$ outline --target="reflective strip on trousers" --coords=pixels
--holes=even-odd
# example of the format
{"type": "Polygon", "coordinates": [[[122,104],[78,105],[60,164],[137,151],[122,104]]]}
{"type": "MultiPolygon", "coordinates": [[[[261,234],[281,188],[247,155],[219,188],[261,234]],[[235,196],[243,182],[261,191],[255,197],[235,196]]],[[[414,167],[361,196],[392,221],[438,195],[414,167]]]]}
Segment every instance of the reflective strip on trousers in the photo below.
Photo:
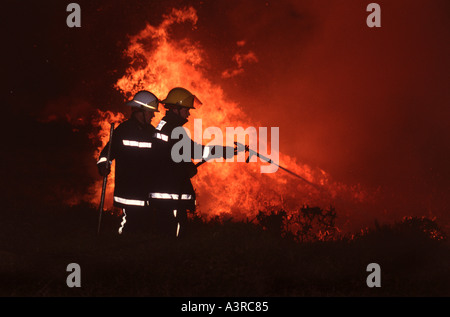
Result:
{"type": "MultiPolygon", "coordinates": [[[[180,222],[177,222],[176,237],[180,236],[179,235],[180,227],[181,227],[180,222]]],[[[173,210],[174,218],[177,218],[177,210],[173,210]]]]}
{"type": "Polygon", "coordinates": [[[118,231],[119,234],[122,234],[124,226],[125,226],[126,220],[126,214],[125,209],[122,209],[124,215],[123,215],[122,219],[121,226],[118,231]]]}
{"type": "Polygon", "coordinates": [[[121,197],[114,196],[114,201],[125,205],[138,206],[145,206],[146,201],[130,199],[121,198],[121,197]]]}

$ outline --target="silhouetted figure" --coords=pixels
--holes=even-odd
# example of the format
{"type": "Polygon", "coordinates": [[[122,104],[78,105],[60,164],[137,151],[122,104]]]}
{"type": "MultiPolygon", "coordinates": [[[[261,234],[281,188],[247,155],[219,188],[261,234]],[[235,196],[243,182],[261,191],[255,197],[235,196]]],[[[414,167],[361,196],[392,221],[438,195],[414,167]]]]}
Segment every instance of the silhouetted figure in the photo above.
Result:
{"type": "MultiPolygon", "coordinates": [[[[118,230],[119,234],[131,232],[143,232],[148,231],[151,222],[149,209],[148,194],[155,179],[153,174],[156,162],[155,150],[152,143],[155,130],[150,121],[158,110],[159,99],[149,91],[140,91],[126,104],[132,107],[132,113],[130,118],[119,125],[114,131],[112,139],[110,160],[116,160],[115,171],[114,206],[122,209],[123,215],[121,225],[118,230]]],[[[106,163],[108,143],[101,152],[97,165],[100,175],[105,176],[111,172],[106,163]]]]}
{"type": "MultiPolygon", "coordinates": [[[[183,88],[178,87],[172,89],[164,100],[161,101],[167,110],[165,117],[160,121],[156,128],[155,135],[155,143],[158,144],[158,155],[159,159],[158,180],[157,190],[150,192],[149,197],[151,206],[154,206],[157,210],[159,220],[161,224],[161,229],[169,236],[179,237],[185,234],[186,230],[187,210],[194,211],[196,195],[190,179],[197,174],[197,169],[194,163],[190,159],[194,159],[196,153],[201,153],[202,159],[207,160],[212,157],[226,157],[227,152],[226,147],[218,146],[210,147],[195,143],[185,134],[179,139],[172,138],[172,132],[176,127],[181,127],[187,122],[190,115],[190,110],[202,104],[195,95],[183,88]],[[182,139],[186,142],[186,138],[190,145],[190,157],[188,162],[174,160],[172,149],[175,144],[182,139]]],[[[234,155],[234,147],[228,153],[234,155]]]]}

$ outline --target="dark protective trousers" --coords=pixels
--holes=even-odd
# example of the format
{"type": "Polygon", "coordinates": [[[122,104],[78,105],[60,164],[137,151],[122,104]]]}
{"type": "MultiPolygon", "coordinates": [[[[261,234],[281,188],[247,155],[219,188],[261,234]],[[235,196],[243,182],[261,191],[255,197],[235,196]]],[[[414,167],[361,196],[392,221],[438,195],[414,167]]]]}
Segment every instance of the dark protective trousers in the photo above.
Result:
{"type": "Polygon", "coordinates": [[[141,234],[164,237],[173,238],[181,237],[185,235],[186,231],[187,214],[186,210],[180,210],[163,208],[147,207],[131,207],[122,208],[122,213],[120,225],[118,231],[119,234],[127,235],[132,234],[141,234]]]}

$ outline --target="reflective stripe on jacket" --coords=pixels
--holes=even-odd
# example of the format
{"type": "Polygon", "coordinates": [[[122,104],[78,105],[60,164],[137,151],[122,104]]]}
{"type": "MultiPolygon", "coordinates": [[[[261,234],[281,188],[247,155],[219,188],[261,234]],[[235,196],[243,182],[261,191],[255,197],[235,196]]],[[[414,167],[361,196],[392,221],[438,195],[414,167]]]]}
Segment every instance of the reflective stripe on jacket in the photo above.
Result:
{"type": "MultiPolygon", "coordinates": [[[[115,160],[115,176],[114,199],[114,206],[123,208],[129,206],[146,206],[148,199],[148,193],[153,190],[155,181],[154,172],[157,164],[153,136],[156,128],[148,124],[143,127],[133,115],[130,119],[120,124],[114,131],[112,140],[110,161],[115,160]]],[[[97,164],[106,164],[107,156],[108,143],[101,153],[97,164]]]]}

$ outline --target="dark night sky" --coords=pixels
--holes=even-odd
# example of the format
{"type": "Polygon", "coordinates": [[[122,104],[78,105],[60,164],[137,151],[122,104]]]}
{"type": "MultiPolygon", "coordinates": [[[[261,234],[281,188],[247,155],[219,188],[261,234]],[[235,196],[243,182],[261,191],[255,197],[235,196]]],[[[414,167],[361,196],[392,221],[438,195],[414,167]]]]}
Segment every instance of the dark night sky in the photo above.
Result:
{"type": "MultiPolygon", "coordinates": [[[[446,218],[450,210],[450,124],[449,61],[450,3],[444,0],[378,1],[382,9],[382,28],[370,29],[365,25],[367,1],[136,1],[78,1],[82,10],[82,27],[70,29],[65,25],[67,1],[7,1],[3,3],[3,21],[6,28],[3,38],[3,73],[6,79],[5,128],[14,131],[6,166],[16,166],[2,171],[5,180],[19,172],[20,176],[9,182],[7,188],[21,188],[24,184],[40,187],[30,196],[35,198],[54,189],[85,170],[91,176],[93,171],[90,142],[86,136],[92,105],[104,110],[118,107],[124,98],[112,87],[128,66],[122,52],[127,46],[128,35],[135,34],[145,27],[146,22],[156,26],[171,8],[192,5],[197,11],[199,19],[195,30],[174,29],[175,36],[196,40],[206,52],[210,79],[223,87],[226,94],[254,116],[255,121],[267,126],[280,126],[280,150],[298,158],[302,162],[322,168],[338,180],[347,183],[358,183],[375,188],[381,187],[392,200],[392,204],[427,207],[446,218]],[[244,72],[229,79],[220,75],[233,64],[232,56],[239,51],[237,41],[245,41],[244,52],[253,51],[258,61],[243,63],[244,72]],[[30,143],[26,151],[14,140],[26,140],[30,143]],[[41,122],[52,115],[61,121],[41,122]],[[76,133],[71,132],[74,125],[80,130],[76,133]]],[[[79,192],[90,181],[88,177],[66,186],[68,192],[79,192]]]]}

